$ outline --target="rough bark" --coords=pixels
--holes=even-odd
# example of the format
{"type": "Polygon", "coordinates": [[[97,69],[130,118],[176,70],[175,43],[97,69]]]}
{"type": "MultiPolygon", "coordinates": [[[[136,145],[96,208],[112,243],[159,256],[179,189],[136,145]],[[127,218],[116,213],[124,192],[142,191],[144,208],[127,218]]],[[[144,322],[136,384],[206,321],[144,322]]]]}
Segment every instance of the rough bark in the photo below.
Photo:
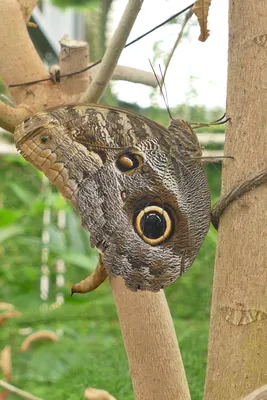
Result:
{"type": "MultiPolygon", "coordinates": [[[[232,203],[224,213],[220,222],[213,291],[207,375],[205,391],[205,400],[237,400],[266,383],[267,365],[267,284],[267,185],[263,184],[232,203]]],[[[266,56],[267,42],[266,28],[267,24],[267,0],[253,1],[248,0],[238,1],[231,0],[229,12],[229,44],[227,114],[231,119],[226,134],[225,153],[234,156],[234,160],[224,161],[222,189],[224,195],[234,184],[243,180],[250,175],[266,167],[267,157],[267,118],[266,114],[267,104],[267,60],[266,56]]]]}
{"type": "MultiPolygon", "coordinates": [[[[60,43],[61,47],[60,58],[60,74],[62,75],[71,73],[85,68],[88,66],[89,54],[89,47],[87,42],[81,41],[71,40],[66,36],[61,39],[60,43]]],[[[80,74],[69,76],[61,79],[61,89],[68,97],[69,103],[77,101],[84,92],[88,87],[90,81],[88,71],[86,71],[80,74]]]]}
{"type": "Polygon", "coordinates": [[[16,101],[17,109],[9,110],[8,117],[5,113],[4,106],[0,105],[0,126],[12,131],[15,125],[29,115],[56,104],[63,104],[68,101],[67,96],[60,88],[60,85],[55,85],[50,81],[41,83],[37,85],[28,85],[8,89],[9,85],[45,78],[49,76],[47,69],[38,55],[32,43],[28,34],[23,12],[24,8],[15,0],[0,0],[0,21],[1,31],[0,52],[1,56],[0,71],[0,75],[10,96],[16,101]]]}
{"type": "Polygon", "coordinates": [[[134,389],[134,400],[153,400],[157,399],[172,400],[189,400],[190,396],[184,369],[170,312],[163,291],[155,293],[149,292],[132,292],[125,287],[124,281],[120,278],[111,278],[111,285],[117,309],[129,363],[129,367],[134,389]]]}

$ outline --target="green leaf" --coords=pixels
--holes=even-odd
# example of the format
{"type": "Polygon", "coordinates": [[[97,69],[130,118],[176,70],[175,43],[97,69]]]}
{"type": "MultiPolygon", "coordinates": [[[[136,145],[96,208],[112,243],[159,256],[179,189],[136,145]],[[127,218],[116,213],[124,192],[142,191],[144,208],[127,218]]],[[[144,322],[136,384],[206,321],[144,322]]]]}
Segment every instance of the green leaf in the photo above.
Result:
{"type": "Polygon", "coordinates": [[[3,208],[4,209],[0,209],[0,226],[4,226],[11,225],[19,218],[23,215],[22,211],[3,208]]]}
{"type": "Polygon", "coordinates": [[[68,8],[80,8],[93,9],[97,8],[98,4],[98,1],[96,0],[51,0],[52,4],[55,6],[63,9],[68,8]]]}
{"type": "Polygon", "coordinates": [[[10,188],[16,195],[20,200],[23,203],[28,207],[32,207],[32,205],[34,202],[36,198],[36,196],[35,196],[27,190],[25,189],[21,186],[13,182],[9,185],[10,188]]]}
{"type": "MultiPolygon", "coordinates": [[[[74,266],[79,267],[88,271],[93,271],[97,265],[98,259],[98,255],[95,250],[91,250],[90,255],[81,254],[81,253],[73,251],[68,251],[67,246],[60,242],[61,239],[55,239],[54,235],[52,241],[51,239],[47,245],[50,251],[54,253],[58,257],[62,258],[66,262],[64,263],[70,264],[74,266]]],[[[20,243],[26,246],[32,247],[36,248],[37,247],[41,250],[42,243],[41,238],[35,237],[20,237],[20,243]]]]}
{"type": "Polygon", "coordinates": [[[72,264],[76,266],[84,269],[88,271],[93,271],[97,265],[98,259],[97,253],[95,254],[91,254],[90,256],[86,256],[82,254],[77,253],[73,253],[69,252],[71,253],[66,253],[61,255],[63,260],[67,263],[72,264]]]}
{"type": "Polygon", "coordinates": [[[49,241],[48,246],[56,252],[65,252],[67,249],[67,245],[64,233],[60,229],[55,226],[51,224],[48,228],[49,236],[49,241]]]}
{"type": "Polygon", "coordinates": [[[14,236],[16,236],[24,232],[24,228],[22,226],[14,225],[12,226],[8,226],[10,227],[0,229],[0,243],[1,243],[10,238],[14,236]]]}

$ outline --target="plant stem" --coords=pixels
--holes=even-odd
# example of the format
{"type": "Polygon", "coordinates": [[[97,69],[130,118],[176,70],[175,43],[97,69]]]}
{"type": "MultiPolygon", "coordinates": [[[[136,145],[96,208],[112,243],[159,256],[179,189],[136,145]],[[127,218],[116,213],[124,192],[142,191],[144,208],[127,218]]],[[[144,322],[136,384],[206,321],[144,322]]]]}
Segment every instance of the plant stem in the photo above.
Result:
{"type": "Polygon", "coordinates": [[[42,399],[20,389],[2,380],[0,380],[0,386],[12,393],[14,393],[19,396],[26,399],[31,400],[42,400],[42,399]]]}

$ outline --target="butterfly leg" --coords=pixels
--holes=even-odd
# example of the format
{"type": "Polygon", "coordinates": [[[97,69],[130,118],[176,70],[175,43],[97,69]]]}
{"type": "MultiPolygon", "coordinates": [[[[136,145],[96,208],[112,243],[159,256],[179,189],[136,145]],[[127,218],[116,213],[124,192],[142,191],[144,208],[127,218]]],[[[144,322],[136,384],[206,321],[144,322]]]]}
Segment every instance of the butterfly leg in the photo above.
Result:
{"type": "MultiPolygon", "coordinates": [[[[225,155],[226,156],[202,156],[198,158],[200,159],[201,159],[202,164],[215,163],[221,162],[222,160],[226,158],[230,159],[234,159],[234,157],[233,156],[229,156],[225,155]]],[[[191,157],[193,158],[197,158],[198,157],[191,157]]]]}
{"type": "Polygon", "coordinates": [[[73,285],[71,291],[72,295],[75,293],[86,293],[92,291],[102,284],[106,278],[107,277],[107,273],[104,265],[103,262],[101,254],[99,254],[99,260],[97,265],[96,268],[92,274],[91,274],[85,279],[76,284],[73,285]]]}
{"type": "Polygon", "coordinates": [[[205,123],[191,122],[190,124],[193,129],[195,129],[203,127],[209,127],[215,125],[219,125],[224,124],[229,121],[231,120],[231,118],[226,116],[226,112],[222,117],[216,120],[209,123],[205,123]]]}

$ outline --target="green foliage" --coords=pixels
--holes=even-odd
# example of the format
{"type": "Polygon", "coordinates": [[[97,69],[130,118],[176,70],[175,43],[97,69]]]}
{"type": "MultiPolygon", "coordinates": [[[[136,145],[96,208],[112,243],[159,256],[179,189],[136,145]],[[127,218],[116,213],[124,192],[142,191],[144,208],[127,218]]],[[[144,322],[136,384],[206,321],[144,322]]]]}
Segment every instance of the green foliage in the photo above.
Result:
{"type": "MultiPolygon", "coordinates": [[[[13,371],[13,384],[46,400],[81,399],[86,385],[107,390],[118,399],[129,400],[133,398],[131,381],[128,370],[128,365],[115,308],[110,288],[107,282],[90,294],[70,296],[70,288],[73,283],[83,279],[96,264],[96,254],[89,246],[88,235],[80,226],[79,218],[76,213],[51,186],[45,184],[40,173],[19,157],[5,157],[0,160],[0,255],[1,259],[0,278],[0,300],[14,304],[22,313],[22,317],[7,321],[0,329],[0,350],[9,343],[12,347],[13,371]],[[52,211],[51,222],[48,227],[51,239],[49,246],[50,252],[48,264],[51,268],[51,288],[48,308],[39,298],[41,239],[44,209],[49,206],[52,211]],[[61,334],[58,342],[42,341],[34,343],[28,352],[22,354],[17,350],[24,339],[20,329],[30,327],[34,332],[43,329],[48,329],[61,334]],[[67,265],[66,284],[64,290],[65,304],[59,308],[50,307],[55,300],[55,262],[58,257],[64,259],[67,265]],[[57,211],[64,209],[67,215],[67,225],[63,233],[58,227],[56,221],[57,211]]],[[[165,291],[174,321],[193,399],[200,400],[203,394],[208,335],[208,327],[215,248],[216,244],[216,233],[212,227],[191,270],[165,291]]],[[[220,167],[209,165],[207,171],[213,201],[220,195],[220,167]]],[[[15,395],[9,395],[10,400],[16,400],[15,395]]]]}
{"type": "Polygon", "coordinates": [[[98,0],[50,0],[53,5],[60,8],[64,9],[69,8],[77,8],[90,9],[94,9],[96,8],[98,4],[98,0]]]}

